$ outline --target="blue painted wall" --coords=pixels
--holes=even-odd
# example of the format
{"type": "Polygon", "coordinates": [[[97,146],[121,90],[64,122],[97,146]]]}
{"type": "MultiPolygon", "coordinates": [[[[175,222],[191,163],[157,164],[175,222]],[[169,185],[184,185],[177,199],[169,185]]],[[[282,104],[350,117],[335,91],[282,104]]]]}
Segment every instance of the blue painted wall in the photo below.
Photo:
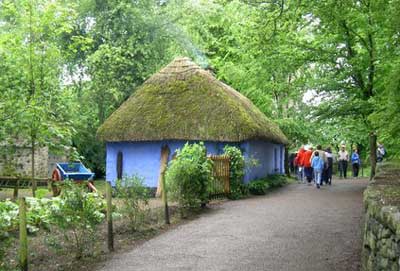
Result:
{"type": "MultiPolygon", "coordinates": [[[[145,184],[149,187],[156,187],[158,183],[159,172],[160,168],[161,151],[161,147],[167,143],[171,151],[169,159],[171,159],[175,150],[182,148],[186,141],[176,141],[155,141],[133,142],[110,142],[106,144],[106,179],[114,185],[117,178],[117,156],[118,152],[123,152],[123,175],[129,176],[135,174],[139,175],[145,179],[145,184]]],[[[251,158],[256,158],[259,162],[259,166],[246,170],[245,182],[271,174],[278,173],[283,173],[283,146],[262,141],[248,141],[240,144],[219,142],[204,142],[207,149],[208,154],[222,154],[224,146],[228,144],[240,147],[242,150],[246,159],[251,158]],[[274,155],[275,151],[277,154],[276,158],[274,155]]]]}
{"type": "Polygon", "coordinates": [[[267,175],[276,174],[284,174],[284,146],[280,144],[274,144],[269,142],[261,141],[250,141],[248,142],[242,143],[242,145],[246,151],[244,153],[246,159],[255,159],[258,161],[258,165],[251,168],[247,168],[244,180],[246,183],[252,180],[264,177],[267,175]]]}

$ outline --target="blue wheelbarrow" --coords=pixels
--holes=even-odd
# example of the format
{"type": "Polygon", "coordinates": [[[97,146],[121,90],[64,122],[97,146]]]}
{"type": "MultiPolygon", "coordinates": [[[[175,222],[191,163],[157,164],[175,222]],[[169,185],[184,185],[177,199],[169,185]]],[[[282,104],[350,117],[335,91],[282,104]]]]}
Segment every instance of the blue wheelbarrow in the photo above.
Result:
{"type": "Polygon", "coordinates": [[[85,167],[82,163],[78,162],[73,163],[56,163],[56,166],[52,173],[52,178],[51,187],[53,192],[53,196],[58,196],[61,192],[61,188],[60,184],[65,180],[72,180],[77,183],[82,183],[86,182],[87,188],[88,186],[89,191],[94,192],[98,192],[94,185],[93,180],[95,174],[85,167]]]}

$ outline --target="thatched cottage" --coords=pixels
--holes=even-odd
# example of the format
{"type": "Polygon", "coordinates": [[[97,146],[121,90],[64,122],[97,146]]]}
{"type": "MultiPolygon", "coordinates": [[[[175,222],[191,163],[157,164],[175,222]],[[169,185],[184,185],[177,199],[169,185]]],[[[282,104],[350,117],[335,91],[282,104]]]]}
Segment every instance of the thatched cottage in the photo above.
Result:
{"type": "Polygon", "coordinates": [[[159,72],[150,77],[141,87],[110,116],[98,130],[98,138],[106,142],[106,179],[113,183],[119,176],[136,174],[144,177],[146,186],[157,187],[161,164],[171,159],[175,150],[180,148],[187,142],[193,142],[204,141],[208,154],[221,154],[226,144],[238,146],[243,150],[245,157],[259,160],[259,166],[252,168],[246,172],[245,182],[271,174],[284,173],[284,145],[288,140],[275,123],[271,121],[248,99],[229,86],[219,81],[209,72],[199,67],[188,58],[177,58],[159,72]],[[162,155],[162,146],[168,146],[171,151],[162,155]]]}

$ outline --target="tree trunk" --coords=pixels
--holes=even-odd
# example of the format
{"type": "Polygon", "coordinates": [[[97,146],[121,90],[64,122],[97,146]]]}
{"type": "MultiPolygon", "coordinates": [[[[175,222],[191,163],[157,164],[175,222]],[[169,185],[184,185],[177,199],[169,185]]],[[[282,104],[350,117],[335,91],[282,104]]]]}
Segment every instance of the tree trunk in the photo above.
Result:
{"type": "Polygon", "coordinates": [[[36,190],[37,186],[36,188],[35,171],[35,139],[36,138],[32,137],[31,154],[31,169],[32,187],[32,196],[35,197],[36,190]]]}
{"type": "Polygon", "coordinates": [[[364,164],[365,160],[364,162],[362,158],[362,154],[364,151],[364,146],[362,144],[358,143],[357,146],[358,152],[360,157],[361,165],[360,163],[361,172],[361,176],[364,177],[364,171],[363,173],[364,164]]]}
{"type": "Polygon", "coordinates": [[[170,150],[168,146],[166,145],[164,146],[163,146],[161,150],[160,169],[158,184],[156,193],[156,197],[160,197],[162,195],[163,187],[163,174],[165,173],[168,162],[168,158],[170,153],[170,150]]]}
{"type": "Polygon", "coordinates": [[[377,160],[376,155],[377,137],[375,133],[371,131],[370,136],[370,155],[371,171],[370,180],[372,180],[375,175],[376,171],[376,162],[377,160]]]}

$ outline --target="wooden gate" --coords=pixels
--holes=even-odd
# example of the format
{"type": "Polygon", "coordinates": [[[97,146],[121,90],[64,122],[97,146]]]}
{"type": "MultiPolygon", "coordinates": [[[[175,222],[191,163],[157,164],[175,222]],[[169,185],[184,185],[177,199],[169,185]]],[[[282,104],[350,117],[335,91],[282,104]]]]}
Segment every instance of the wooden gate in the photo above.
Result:
{"type": "Polygon", "coordinates": [[[229,156],[224,156],[212,155],[208,157],[213,161],[213,179],[209,186],[209,198],[217,198],[227,196],[230,192],[230,165],[229,156]]]}

